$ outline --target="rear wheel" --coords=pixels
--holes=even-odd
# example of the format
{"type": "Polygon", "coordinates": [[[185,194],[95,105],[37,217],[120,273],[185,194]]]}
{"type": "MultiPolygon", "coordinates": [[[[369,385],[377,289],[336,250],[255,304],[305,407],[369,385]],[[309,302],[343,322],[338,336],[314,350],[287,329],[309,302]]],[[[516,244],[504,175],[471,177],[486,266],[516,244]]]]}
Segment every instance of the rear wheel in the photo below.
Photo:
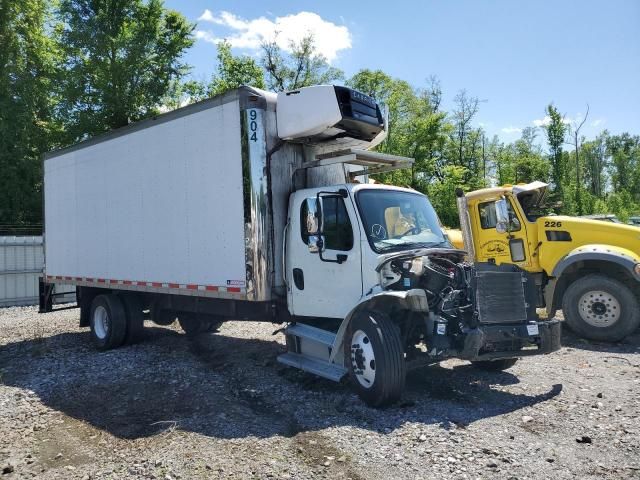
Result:
{"type": "Polygon", "coordinates": [[[518,359],[514,358],[512,359],[505,359],[482,361],[472,361],[471,363],[477,368],[487,371],[492,371],[494,372],[507,370],[515,365],[518,359]]]}
{"type": "Polygon", "coordinates": [[[386,406],[399,400],[404,389],[406,372],[403,346],[399,328],[383,313],[372,311],[364,311],[356,316],[351,323],[348,338],[349,342],[345,344],[348,349],[347,360],[351,380],[360,397],[370,406],[379,407],[386,406]]]}
{"type": "Polygon", "coordinates": [[[94,343],[99,350],[106,350],[116,348],[122,345],[124,341],[127,329],[127,323],[125,311],[122,303],[118,296],[111,294],[106,295],[99,295],[94,298],[91,305],[90,321],[91,335],[94,343]]]}
{"type": "Polygon", "coordinates": [[[634,292],[626,285],[619,281],[603,275],[593,274],[580,278],[572,283],[567,289],[564,295],[562,304],[563,312],[567,325],[579,335],[588,339],[603,341],[619,341],[636,330],[640,324],[640,305],[634,292]]]}
{"type": "Polygon", "coordinates": [[[164,309],[165,303],[164,298],[159,298],[152,302],[150,306],[150,310],[149,314],[152,321],[158,325],[164,326],[168,326],[174,323],[177,316],[175,312],[169,309],[164,309]]]}
{"type": "Polygon", "coordinates": [[[201,316],[193,314],[180,314],[178,318],[178,322],[185,333],[189,336],[196,336],[200,334],[208,333],[217,331],[222,321],[211,316],[201,316]]]}
{"type": "Polygon", "coordinates": [[[121,297],[125,310],[127,321],[127,329],[125,337],[125,344],[133,344],[139,342],[142,338],[144,334],[144,315],[142,305],[139,298],[134,294],[126,294],[121,297]]]}

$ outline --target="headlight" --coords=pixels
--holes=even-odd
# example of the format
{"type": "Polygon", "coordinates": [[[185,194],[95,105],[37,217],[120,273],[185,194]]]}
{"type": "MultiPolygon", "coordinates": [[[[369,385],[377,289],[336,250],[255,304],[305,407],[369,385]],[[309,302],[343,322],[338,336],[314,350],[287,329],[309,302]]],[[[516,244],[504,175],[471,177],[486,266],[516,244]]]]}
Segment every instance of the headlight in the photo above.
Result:
{"type": "Polygon", "coordinates": [[[640,263],[637,263],[634,268],[634,271],[636,275],[640,277],[640,263]]]}

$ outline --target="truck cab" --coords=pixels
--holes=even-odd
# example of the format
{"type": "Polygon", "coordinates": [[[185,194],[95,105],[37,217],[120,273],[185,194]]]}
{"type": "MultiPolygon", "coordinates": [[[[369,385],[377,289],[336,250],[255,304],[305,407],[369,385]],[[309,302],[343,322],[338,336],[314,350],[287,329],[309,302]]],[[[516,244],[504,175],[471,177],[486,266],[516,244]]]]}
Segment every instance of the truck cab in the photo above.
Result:
{"type": "Polygon", "coordinates": [[[538,286],[538,306],[546,308],[549,316],[553,316],[556,310],[562,308],[567,324],[575,331],[588,339],[611,341],[620,340],[637,329],[640,322],[640,236],[633,226],[579,217],[544,215],[544,201],[548,185],[542,182],[533,182],[528,184],[510,185],[479,190],[465,194],[468,211],[468,228],[473,232],[473,252],[475,261],[517,265],[532,274],[538,286]]]}
{"type": "Polygon", "coordinates": [[[513,265],[499,266],[484,262],[472,264],[464,260],[466,252],[453,247],[444,232],[437,215],[427,197],[411,189],[368,183],[346,183],[294,191],[290,197],[283,253],[288,312],[292,319],[285,329],[288,350],[278,361],[336,380],[349,375],[362,397],[371,405],[384,405],[396,400],[403,388],[406,369],[439,361],[453,356],[470,360],[479,367],[495,370],[510,368],[518,357],[555,351],[560,346],[558,321],[540,321],[535,312],[535,291],[525,271],[513,265]]]}

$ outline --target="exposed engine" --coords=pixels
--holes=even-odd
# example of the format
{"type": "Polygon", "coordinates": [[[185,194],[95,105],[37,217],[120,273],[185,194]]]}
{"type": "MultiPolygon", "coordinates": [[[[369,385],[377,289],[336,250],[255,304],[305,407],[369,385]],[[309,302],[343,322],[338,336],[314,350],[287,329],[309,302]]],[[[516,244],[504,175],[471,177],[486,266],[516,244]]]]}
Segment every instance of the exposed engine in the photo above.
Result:
{"type": "Polygon", "coordinates": [[[384,263],[380,268],[381,282],[383,289],[394,290],[423,289],[427,296],[430,312],[440,314],[449,319],[458,319],[472,315],[473,311],[472,265],[463,261],[464,253],[458,250],[448,249],[431,249],[424,255],[418,256],[414,254],[397,256],[384,263]]]}
{"type": "MultiPolygon", "coordinates": [[[[521,323],[536,319],[533,282],[528,282],[528,274],[514,265],[471,264],[464,261],[465,251],[444,248],[409,252],[388,258],[378,267],[382,289],[400,291],[420,289],[426,293],[429,311],[422,315],[413,315],[407,319],[405,328],[407,337],[411,339],[412,344],[425,344],[431,356],[438,356],[447,351],[464,349],[464,338],[475,332],[478,326],[496,323],[521,323]]],[[[520,348],[519,343],[512,348],[520,348]]]]}

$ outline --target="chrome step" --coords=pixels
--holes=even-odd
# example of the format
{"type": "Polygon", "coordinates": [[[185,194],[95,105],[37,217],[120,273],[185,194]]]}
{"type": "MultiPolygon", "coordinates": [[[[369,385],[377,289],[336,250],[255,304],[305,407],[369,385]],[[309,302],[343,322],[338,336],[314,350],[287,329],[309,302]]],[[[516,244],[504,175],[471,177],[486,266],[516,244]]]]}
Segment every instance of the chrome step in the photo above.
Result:
{"type": "Polygon", "coordinates": [[[302,338],[308,339],[326,346],[332,347],[334,343],[336,335],[333,333],[328,331],[304,324],[296,323],[285,328],[285,334],[296,336],[302,338]]]}
{"type": "Polygon", "coordinates": [[[347,373],[347,369],[341,366],[329,363],[324,361],[299,354],[290,352],[278,356],[277,359],[280,363],[297,368],[302,370],[336,382],[339,382],[347,373]]]}

